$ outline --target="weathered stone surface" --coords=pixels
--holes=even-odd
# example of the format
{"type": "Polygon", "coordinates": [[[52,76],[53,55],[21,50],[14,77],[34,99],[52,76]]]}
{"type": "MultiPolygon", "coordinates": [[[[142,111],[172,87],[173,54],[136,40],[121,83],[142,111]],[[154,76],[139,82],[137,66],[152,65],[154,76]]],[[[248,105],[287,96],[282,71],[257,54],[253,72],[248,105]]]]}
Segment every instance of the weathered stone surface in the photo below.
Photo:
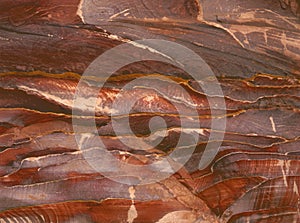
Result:
{"type": "MultiPolygon", "coordinates": [[[[5,0],[0,3],[0,162],[0,221],[9,222],[188,222],[299,222],[300,146],[300,83],[299,76],[300,46],[299,1],[294,0],[286,1],[225,1],[188,0],[170,1],[154,0],[110,1],[86,0],[56,1],[32,0],[20,1],[5,0]],[[211,67],[218,79],[224,95],[208,95],[199,85],[202,80],[194,80],[183,70],[172,65],[153,61],[138,62],[119,69],[95,96],[95,86],[84,85],[84,98],[98,97],[95,109],[95,121],[98,135],[94,135],[86,146],[88,151],[96,151],[97,140],[101,139],[106,149],[121,162],[138,166],[145,166],[156,162],[171,154],[177,146],[179,156],[194,146],[194,152],[184,167],[168,178],[151,184],[133,186],[119,183],[128,176],[133,183],[141,180],[130,173],[119,172],[111,179],[91,166],[78,145],[72,121],[93,120],[93,113],[79,107],[80,116],[72,117],[73,99],[81,76],[92,61],[102,53],[122,43],[145,38],[154,38],[172,41],[187,46],[203,58],[211,67]],[[207,145],[213,145],[218,143],[220,147],[216,156],[205,169],[199,169],[199,162],[207,145]],[[113,121],[125,126],[126,122],[127,107],[131,101],[135,102],[129,114],[131,132],[124,127],[117,134],[114,130],[113,121]],[[161,131],[160,125],[149,126],[152,117],[159,117],[166,122],[166,132],[161,131]],[[213,121],[226,119],[226,129],[211,126],[213,121]],[[224,97],[226,113],[217,107],[212,107],[210,102],[221,103],[224,97]],[[225,134],[222,142],[215,141],[209,136],[220,132],[225,134]],[[183,91],[188,93],[190,97],[185,97],[183,91]],[[180,135],[183,140],[178,147],[180,135]],[[180,116],[178,109],[185,114],[180,116]]],[[[81,132],[83,137],[91,132],[81,132]]],[[[103,157],[93,157],[103,162],[103,157]]]]}

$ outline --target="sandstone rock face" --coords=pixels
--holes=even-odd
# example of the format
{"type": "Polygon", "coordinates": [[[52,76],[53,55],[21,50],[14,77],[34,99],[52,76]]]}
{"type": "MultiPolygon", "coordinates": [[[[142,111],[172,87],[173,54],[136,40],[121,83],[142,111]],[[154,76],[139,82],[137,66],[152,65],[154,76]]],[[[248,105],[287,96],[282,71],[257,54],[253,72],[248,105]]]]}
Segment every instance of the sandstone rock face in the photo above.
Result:
{"type": "Polygon", "coordinates": [[[232,1],[182,0],[175,1],[149,0],[109,1],[103,0],[48,0],[2,0],[0,4],[0,178],[0,222],[124,222],[128,223],[215,222],[300,222],[300,216],[300,78],[300,3],[296,0],[264,1],[260,0],[248,1],[236,0],[232,1]],[[196,78],[187,71],[197,59],[182,57],[183,62],[177,60],[182,53],[167,45],[162,48],[155,44],[150,46],[133,41],[155,39],[179,44],[202,58],[212,70],[203,67],[204,76],[196,78]],[[119,67],[117,59],[98,61],[116,69],[106,81],[107,70],[104,66],[91,70],[94,59],[125,43],[131,45],[130,51],[121,51],[117,58],[130,58],[136,62],[119,67]],[[212,155],[207,165],[200,167],[199,162],[208,155],[212,155]],[[164,60],[140,60],[149,54],[164,60]],[[206,75],[209,70],[214,76],[206,75]],[[213,87],[217,91],[207,91],[213,87]]]}

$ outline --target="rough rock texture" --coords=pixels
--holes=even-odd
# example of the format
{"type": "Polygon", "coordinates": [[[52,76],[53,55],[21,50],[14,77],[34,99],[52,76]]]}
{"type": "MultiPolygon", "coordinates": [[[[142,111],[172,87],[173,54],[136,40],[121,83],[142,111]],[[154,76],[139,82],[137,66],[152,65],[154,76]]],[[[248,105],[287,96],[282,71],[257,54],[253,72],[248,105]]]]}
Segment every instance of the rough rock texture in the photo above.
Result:
{"type": "MultiPolygon", "coordinates": [[[[179,0],[175,1],[149,0],[110,1],[102,0],[73,0],[67,1],[47,0],[1,0],[0,5],[0,209],[0,222],[156,222],[160,223],[183,222],[300,222],[300,109],[300,3],[296,0],[211,1],[205,0],[179,0]],[[173,151],[181,134],[184,139],[178,150],[183,151],[195,146],[193,154],[185,166],[168,178],[155,183],[140,185],[129,185],[118,182],[124,175],[115,175],[116,182],[93,169],[85,158],[76,141],[72,122],[94,118],[89,112],[82,110],[82,116],[72,118],[73,98],[81,76],[92,61],[104,52],[122,43],[146,38],[169,40],[186,46],[202,57],[210,66],[216,75],[224,94],[226,113],[212,108],[209,100],[220,103],[221,95],[208,95],[197,84],[204,80],[193,80],[187,73],[175,66],[155,61],[145,61],[132,64],[118,70],[97,95],[98,101],[95,109],[97,133],[86,149],[94,151],[98,137],[114,157],[122,162],[139,166],[147,165],[161,160],[173,151]],[[124,128],[117,135],[113,130],[112,106],[119,93],[123,93],[114,110],[116,123],[126,123],[126,107],[130,101],[139,98],[132,108],[129,117],[132,132],[139,136],[139,140],[124,128]],[[199,169],[198,164],[207,145],[221,144],[216,158],[204,169],[199,169]],[[212,141],[209,136],[223,129],[211,128],[212,120],[226,120],[226,128],[222,142],[212,141]],[[149,128],[151,117],[160,117],[165,120],[167,129],[164,136],[159,128],[149,128]],[[141,77],[148,77],[147,82],[142,78],[124,90],[123,86],[141,77]],[[144,148],[144,144],[158,143],[154,148],[144,148]],[[180,118],[177,108],[184,112],[185,116],[180,118]],[[182,91],[188,92],[190,97],[182,97],[182,91]],[[128,142],[132,146],[124,145],[121,140],[128,142]],[[195,123],[200,119],[200,129],[195,123]],[[186,126],[180,129],[182,121],[186,126]],[[193,111],[197,112],[198,116],[193,116],[193,111]],[[164,78],[171,78],[171,83],[164,78]]],[[[93,86],[86,85],[86,99],[93,91],[93,86]]],[[[132,177],[133,182],[140,180],[132,177]]]]}

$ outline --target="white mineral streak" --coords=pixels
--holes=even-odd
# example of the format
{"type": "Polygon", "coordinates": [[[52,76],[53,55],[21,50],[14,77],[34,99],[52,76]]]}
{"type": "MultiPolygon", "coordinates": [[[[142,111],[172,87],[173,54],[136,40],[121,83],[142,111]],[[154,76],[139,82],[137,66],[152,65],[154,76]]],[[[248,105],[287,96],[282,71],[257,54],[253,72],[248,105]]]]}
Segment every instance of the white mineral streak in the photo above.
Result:
{"type": "Polygon", "coordinates": [[[153,48],[146,45],[144,45],[134,41],[132,41],[128,43],[138,48],[144,49],[149,51],[149,52],[158,54],[172,61],[173,61],[173,59],[167,55],[153,48]]]}
{"type": "Polygon", "coordinates": [[[215,26],[213,27],[219,28],[225,31],[243,48],[246,48],[244,44],[237,38],[233,31],[230,30],[232,29],[229,29],[218,23],[209,21],[202,21],[208,25],[215,26]]]}
{"type": "Polygon", "coordinates": [[[273,132],[277,132],[274,120],[272,116],[268,119],[270,119],[272,127],[273,132]]]}
{"type": "Polygon", "coordinates": [[[121,41],[125,42],[123,41],[125,40],[120,37],[116,35],[112,34],[107,34],[107,37],[113,40],[121,41]]]}
{"type": "Polygon", "coordinates": [[[128,211],[128,214],[127,223],[133,223],[134,219],[138,217],[138,215],[137,211],[135,207],[134,201],[135,197],[135,191],[134,187],[130,186],[132,187],[129,187],[128,191],[130,195],[131,201],[132,203],[128,211]]]}
{"type": "Polygon", "coordinates": [[[299,196],[299,192],[297,183],[295,182],[297,181],[294,181],[293,190],[295,194],[296,192],[297,196],[299,196]]]}
{"type": "Polygon", "coordinates": [[[181,133],[192,134],[197,135],[198,134],[206,136],[205,135],[204,129],[191,128],[187,128],[173,127],[168,129],[158,130],[150,135],[151,136],[147,137],[147,140],[152,141],[154,141],[161,138],[168,136],[170,132],[177,132],[183,134],[181,133]]]}
{"type": "Polygon", "coordinates": [[[23,85],[22,86],[18,86],[18,89],[23,90],[27,92],[30,92],[30,94],[41,96],[55,102],[65,105],[69,107],[71,107],[73,103],[73,101],[68,99],[64,99],[49,93],[40,91],[39,89],[23,85]]]}
{"type": "Polygon", "coordinates": [[[288,187],[288,184],[286,176],[286,172],[290,171],[289,170],[289,161],[287,164],[285,160],[279,160],[278,163],[281,168],[282,173],[285,186],[288,187]]]}
{"type": "Polygon", "coordinates": [[[80,0],[80,2],[78,6],[77,13],[77,14],[81,19],[83,23],[85,23],[82,10],[83,5],[84,1],[85,0],[80,0]]]}
{"type": "MultiPolygon", "coordinates": [[[[45,92],[41,92],[37,89],[26,86],[19,86],[19,89],[29,92],[33,93],[32,94],[41,96],[51,101],[55,101],[58,105],[59,104],[66,106],[70,108],[77,109],[85,111],[93,111],[100,112],[104,114],[116,114],[120,111],[117,110],[104,105],[106,101],[101,99],[101,98],[92,97],[86,98],[79,96],[77,96],[75,105],[72,99],[64,99],[55,95],[45,92]]],[[[112,97],[113,93],[109,93],[105,95],[107,95],[109,99],[112,97]]]]}
{"type": "Polygon", "coordinates": [[[242,48],[245,48],[245,46],[236,36],[231,30],[216,22],[208,21],[204,19],[204,15],[202,6],[201,5],[200,1],[196,1],[198,4],[198,13],[197,20],[206,23],[208,25],[214,26],[214,27],[222,29],[228,33],[242,48]]]}
{"type": "Polygon", "coordinates": [[[131,9],[126,9],[122,11],[115,14],[109,17],[111,18],[108,19],[112,19],[118,17],[120,15],[125,13],[129,11],[131,9]]]}

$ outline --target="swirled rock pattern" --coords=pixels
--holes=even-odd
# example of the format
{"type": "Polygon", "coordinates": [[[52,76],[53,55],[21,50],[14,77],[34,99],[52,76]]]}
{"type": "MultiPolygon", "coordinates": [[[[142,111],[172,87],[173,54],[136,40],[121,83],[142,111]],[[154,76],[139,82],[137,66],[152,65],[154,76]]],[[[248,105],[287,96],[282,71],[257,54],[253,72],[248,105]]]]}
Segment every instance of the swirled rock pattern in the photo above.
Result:
{"type": "MultiPolygon", "coordinates": [[[[300,4],[297,0],[263,1],[230,1],[183,0],[173,1],[151,0],[110,1],[90,0],[50,1],[38,0],[2,0],[0,7],[0,222],[156,222],[160,223],[177,222],[300,222],[300,78],[300,4]],[[193,50],[208,63],[216,75],[224,94],[226,112],[212,109],[211,101],[219,103],[223,95],[209,95],[197,85],[202,80],[194,80],[185,72],[177,67],[155,61],[144,61],[128,65],[118,70],[105,84],[98,95],[91,95],[95,87],[86,84],[84,98],[97,97],[95,109],[95,122],[98,134],[88,144],[88,150],[95,150],[99,138],[111,154],[121,162],[141,166],[159,161],[174,151],[180,136],[184,139],[177,150],[182,151],[195,146],[193,154],[184,167],[171,176],[156,183],[131,186],[109,178],[92,168],[85,158],[76,141],[72,121],[94,119],[93,114],[81,108],[74,108],[73,99],[81,76],[90,63],[102,53],[122,43],[145,38],[157,38],[176,42],[193,50]],[[217,155],[206,169],[198,169],[199,162],[208,143],[221,145],[217,155]],[[116,135],[113,126],[113,120],[121,124],[127,122],[126,112],[128,103],[137,98],[129,114],[131,132],[122,127],[116,135]],[[153,117],[159,117],[165,121],[167,130],[163,134],[161,129],[149,126],[153,117]],[[226,129],[211,128],[212,121],[226,119],[226,129]],[[222,142],[212,141],[209,136],[217,131],[225,135],[222,142]],[[80,110],[83,115],[72,117],[72,109],[80,110]],[[182,91],[189,92],[189,98],[184,97],[182,91]],[[178,113],[178,108],[185,113],[183,118],[178,113]],[[200,128],[195,124],[200,119],[200,128]],[[135,79],[134,85],[127,85],[135,79]],[[193,109],[199,116],[193,116],[193,109]],[[148,148],[143,145],[156,145],[148,148]],[[181,128],[182,121],[186,127],[181,128]]],[[[115,179],[127,178],[129,176],[115,175],[115,179]]]]}

